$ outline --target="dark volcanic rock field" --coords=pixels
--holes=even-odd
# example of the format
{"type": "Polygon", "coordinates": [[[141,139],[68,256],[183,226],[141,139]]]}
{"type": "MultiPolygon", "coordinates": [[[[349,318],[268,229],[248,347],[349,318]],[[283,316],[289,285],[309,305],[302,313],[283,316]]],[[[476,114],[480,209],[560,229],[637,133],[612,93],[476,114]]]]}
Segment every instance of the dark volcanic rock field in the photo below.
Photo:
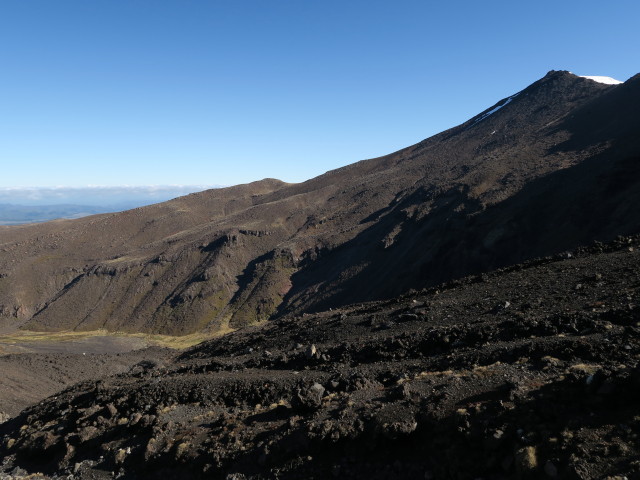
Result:
{"type": "Polygon", "coordinates": [[[411,293],[390,301],[362,304],[311,315],[287,316],[258,327],[251,327],[199,345],[164,363],[145,362],[127,373],[78,384],[30,408],[0,426],[2,469],[6,475],[40,472],[55,478],[215,478],[228,479],[261,478],[463,479],[550,478],[571,479],[640,478],[640,237],[635,236],[576,250],[411,293]]]}

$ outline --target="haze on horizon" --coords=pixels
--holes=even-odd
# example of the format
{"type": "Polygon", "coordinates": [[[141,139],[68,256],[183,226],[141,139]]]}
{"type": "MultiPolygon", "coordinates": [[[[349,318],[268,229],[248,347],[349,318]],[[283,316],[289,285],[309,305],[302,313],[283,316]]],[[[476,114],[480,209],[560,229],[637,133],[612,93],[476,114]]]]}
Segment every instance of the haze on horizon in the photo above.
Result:
{"type": "Polygon", "coordinates": [[[95,214],[116,212],[167,201],[174,198],[209,189],[222,187],[218,185],[163,185],[158,186],[134,186],[42,187],[0,187],[0,225],[12,225],[47,221],[62,218],[78,218],[95,214]]]}
{"type": "Polygon", "coordinates": [[[0,52],[4,74],[0,79],[0,159],[4,167],[0,187],[79,187],[85,185],[233,185],[271,177],[297,183],[344,165],[393,152],[460,123],[538,79],[551,69],[567,69],[579,75],[605,75],[624,81],[637,72],[639,3],[627,0],[609,4],[594,1],[544,2],[524,6],[504,1],[461,4],[430,4],[416,1],[280,2],[271,5],[256,1],[216,3],[141,0],[134,2],[33,1],[4,3],[0,7],[0,41],[12,47],[0,52]]]}
{"type": "Polygon", "coordinates": [[[160,185],[156,186],[122,186],[52,187],[0,187],[0,205],[5,204],[33,206],[69,204],[106,207],[114,210],[130,208],[161,202],[177,197],[212,188],[219,188],[221,185],[160,185]]]}

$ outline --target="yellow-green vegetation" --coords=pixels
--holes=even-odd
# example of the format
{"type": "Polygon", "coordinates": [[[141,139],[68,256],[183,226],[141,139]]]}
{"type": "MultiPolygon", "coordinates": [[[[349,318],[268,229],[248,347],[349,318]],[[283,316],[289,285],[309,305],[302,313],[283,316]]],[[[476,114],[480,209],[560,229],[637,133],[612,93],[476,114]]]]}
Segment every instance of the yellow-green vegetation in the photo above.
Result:
{"type": "Polygon", "coordinates": [[[215,331],[214,333],[197,333],[181,336],[175,336],[155,334],[123,334],[121,335],[144,338],[152,345],[161,346],[176,349],[185,349],[202,342],[214,338],[216,338],[233,331],[233,329],[226,327],[215,331]]]}
{"type": "MultiPolygon", "coordinates": [[[[204,303],[210,308],[207,313],[200,321],[199,328],[205,328],[217,319],[227,306],[230,300],[231,296],[228,292],[218,291],[213,294],[208,296],[204,299],[204,303]]],[[[220,323],[228,325],[229,318],[222,319],[220,323]]],[[[223,328],[221,324],[220,328],[223,328]]]]}
{"type": "Polygon", "coordinates": [[[39,257],[35,258],[33,262],[34,264],[38,264],[48,262],[50,261],[62,259],[64,257],[61,255],[40,255],[39,257]]]}
{"type": "Polygon", "coordinates": [[[193,298],[175,306],[163,305],[158,311],[155,318],[163,320],[157,323],[166,334],[178,334],[185,331],[202,330],[228,332],[228,321],[231,315],[224,312],[231,297],[229,293],[220,290],[203,298],[199,295],[202,290],[193,292],[193,298]]]}
{"type": "Polygon", "coordinates": [[[112,337],[140,339],[148,345],[152,345],[166,347],[176,349],[185,349],[209,339],[215,338],[230,332],[234,330],[226,327],[213,333],[194,333],[189,335],[179,336],[175,336],[156,334],[110,332],[106,330],[85,331],[81,332],[75,331],[43,332],[23,330],[13,332],[9,334],[0,335],[0,344],[10,345],[49,342],[66,342],[79,341],[90,338],[99,337],[112,337]]]}

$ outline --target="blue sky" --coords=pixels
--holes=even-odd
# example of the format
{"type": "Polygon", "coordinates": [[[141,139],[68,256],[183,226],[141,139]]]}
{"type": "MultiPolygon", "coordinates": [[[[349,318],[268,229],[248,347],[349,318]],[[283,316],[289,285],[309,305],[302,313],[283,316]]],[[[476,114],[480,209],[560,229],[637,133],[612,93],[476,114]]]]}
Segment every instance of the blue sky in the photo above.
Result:
{"type": "Polygon", "coordinates": [[[462,122],[555,69],[566,69],[580,75],[608,75],[623,81],[640,71],[640,38],[637,25],[640,1],[450,1],[337,1],[75,0],[6,0],[0,6],[0,187],[115,185],[233,185],[271,176],[296,183],[343,165],[395,151],[462,122]]]}

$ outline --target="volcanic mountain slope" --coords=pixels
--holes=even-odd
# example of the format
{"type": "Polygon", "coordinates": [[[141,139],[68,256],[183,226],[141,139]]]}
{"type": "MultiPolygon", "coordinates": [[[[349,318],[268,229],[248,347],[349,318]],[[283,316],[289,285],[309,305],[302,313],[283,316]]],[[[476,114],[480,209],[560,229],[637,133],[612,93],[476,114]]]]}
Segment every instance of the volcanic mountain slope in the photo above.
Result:
{"type": "Polygon", "coordinates": [[[496,272],[469,277],[389,301],[362,304],[301,318],[290,316],[230,334],[190,349],[171,362],[137,367],[126,374],[81,383],[31,408],[0,426],[1,471],[24,475],[38,471],[59,478],[186,478],[257,479],[261,478],[462,479],[550,478],[569,479],[640,478],[640,415],[640,237],[635,236],[513,266],[496,272]]]}
{"type": "Polygon", "coordinates": [[[269,179],[250,184],[185,196],[165,203],[120,213],[38,225],[0,228],[0,311],[3,324],[37,330],[99,329],[185,334],[196,331],[223,331],[289,313],[318,311],[358,301],[389,298],[399,293],[559,251],[595,240],[608,240],[640,229],[640,133],[640,75],[620,85],[606,85],[565,72],[554,72],[461,125],[391,155],[350,165],[300,184],[289,184],[269,179]]]}

